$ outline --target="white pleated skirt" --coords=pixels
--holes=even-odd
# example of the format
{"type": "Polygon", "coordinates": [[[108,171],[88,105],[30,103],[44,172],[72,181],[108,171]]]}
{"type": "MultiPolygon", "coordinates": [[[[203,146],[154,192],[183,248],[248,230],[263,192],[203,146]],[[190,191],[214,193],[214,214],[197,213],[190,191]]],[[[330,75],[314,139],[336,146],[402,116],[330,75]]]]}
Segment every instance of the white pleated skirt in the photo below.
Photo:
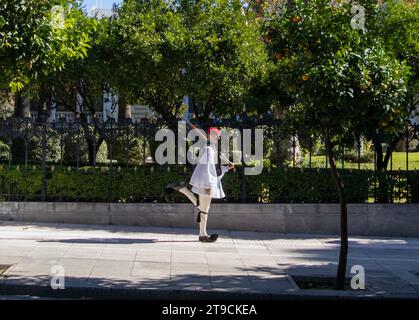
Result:
{"type": "MultiPolygon", "coordinates": [[[[220,199],[225,197],[225,194],[222,187],[221,180],[218,176],[217,186],[212,188],[212,195],[211,197],[216,199],[220,199]]],[[[203,187],[193,186],[192,184],[192,192],[193,192],[200,195],[208,195],[208,194],[203,187]]]]}

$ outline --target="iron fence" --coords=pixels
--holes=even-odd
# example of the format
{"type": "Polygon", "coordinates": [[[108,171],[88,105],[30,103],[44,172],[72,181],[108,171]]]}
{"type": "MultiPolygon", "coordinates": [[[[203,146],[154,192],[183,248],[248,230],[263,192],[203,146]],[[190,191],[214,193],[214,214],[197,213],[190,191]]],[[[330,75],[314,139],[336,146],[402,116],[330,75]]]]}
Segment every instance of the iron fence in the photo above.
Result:
{"type": "MultiPolygon", "coordinates": [[[[88,122],[76,118],[73,122],[62,118],[57,122],[48,122],[43,116],[36,119],[26,118],[9,118],[0,120],[0,194],[2,200],[73,201],[183,201],[179,198],[164,195],[164,186],[168,179],[187,179],[193,167],[189,165],[158,166],[152,161],[156,146],[155,135],[160,128],[176,128],[177,120],[143,120],[135,123],[129,122],[99,121],[95,118],[88,122]],[[91,185],[92,180],[96,181],[99,196],[95,195],[91,185]],[[139,180],[130,184],[124,182],[131,177],[139,180]],[[143,190],[139,192],[128,190],[128,186],[143,190]],[[143,185],[149,185],[151,189],[141,189],[141,180],[143,185]],[[106,144],[107,150],[100,150],[106,144]],[[99,153],[103,157],[98,161],[99,153]],[[154,190],[150,184],[155,184],[154,190]]],[[[327,158],[320,138],[304,133],[292,134],[284,121],[270,117],[259,119],[242,117],[238,119],[221,119],[211,123],[195,123],[203,127],[211,125],[238,130],[264,128],[264,170],[260,176],[244,176],[244,165],[237,165],[236,175],[226,177],[227,201],[260,202],[308,202],[337,201],[330,177],[327,158]],[[324,196],[311,190],[319,187],[327,189],[324,196]]],[[[372,159],[366,159],[365,155],[367,148],[363,147],[364,140],[358,137],[355,141],[346,141],[344,136],[336,142],[335,152],[339,161],[339,170],[355,191],[349,194],[349,200],[356,202],[418,202],[418,176],[415,166],[410,160],[412,155],[418,155],[409,144],[417,138],[418,127],[408,126],[404,131],[399,143],[404,143],[405,168],[393,168],[393,152],[388,158],[388,170],[377,170],[379,165],[377,143],[373,146],[372,159]]]]}

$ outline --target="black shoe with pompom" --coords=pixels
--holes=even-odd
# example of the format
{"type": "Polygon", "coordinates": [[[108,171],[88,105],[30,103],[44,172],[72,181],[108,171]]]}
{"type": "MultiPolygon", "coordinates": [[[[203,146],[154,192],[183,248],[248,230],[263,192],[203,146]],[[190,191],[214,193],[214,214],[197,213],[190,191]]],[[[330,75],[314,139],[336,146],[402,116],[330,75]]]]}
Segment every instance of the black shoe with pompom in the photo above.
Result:
{"type": "Polygon", "coordinates": [[[210,236],[199,236],[199,241],[202,242],[215,242],[218,238],[218,234],[213,234],[210,236]]]}

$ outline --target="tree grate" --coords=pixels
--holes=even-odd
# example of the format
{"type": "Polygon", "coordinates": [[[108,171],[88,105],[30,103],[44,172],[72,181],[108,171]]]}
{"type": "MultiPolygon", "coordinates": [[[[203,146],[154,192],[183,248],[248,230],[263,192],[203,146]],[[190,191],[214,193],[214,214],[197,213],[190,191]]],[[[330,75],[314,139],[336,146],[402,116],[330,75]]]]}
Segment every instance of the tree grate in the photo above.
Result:
{"type": "MultiPolygon", "coordinates": [[[[336,284],[336,279],[332,277],[322,276],[302,276],[290,275],[299,288],[308,290],[310,289],[331,290],[335,290],[336,284]]],[[[345,282],[344,289],[347,290],[351,290],[350,283],[350,278],[345,278],[345,282]]]]}

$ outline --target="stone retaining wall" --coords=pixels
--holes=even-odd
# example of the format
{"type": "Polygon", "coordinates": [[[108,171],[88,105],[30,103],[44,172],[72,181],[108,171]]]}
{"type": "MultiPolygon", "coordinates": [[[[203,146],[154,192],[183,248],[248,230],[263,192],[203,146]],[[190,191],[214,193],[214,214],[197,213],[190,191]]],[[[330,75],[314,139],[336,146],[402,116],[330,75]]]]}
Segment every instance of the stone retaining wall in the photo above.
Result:
{"type": "MultiPolygon", "coordinates": [[[[138,225],[143,226],[170,227],[197,227],[196,218],[196,212],[191,204],[141,203],[77,203],[55,202],[2,202],[0,206],[0,220],[9,220],[33,222],[48,222],[92,224],[138,225]]],[[[236,230],[260,231],[292,233],[339,234],[339,204],[333,204],[230,204],[213,203],[209,214],[208,229],[214,228],[236,230]]],[[[349,233],[353,235],[398,236],[419,236],[419,204],[348,204],[349,233]]]]}

